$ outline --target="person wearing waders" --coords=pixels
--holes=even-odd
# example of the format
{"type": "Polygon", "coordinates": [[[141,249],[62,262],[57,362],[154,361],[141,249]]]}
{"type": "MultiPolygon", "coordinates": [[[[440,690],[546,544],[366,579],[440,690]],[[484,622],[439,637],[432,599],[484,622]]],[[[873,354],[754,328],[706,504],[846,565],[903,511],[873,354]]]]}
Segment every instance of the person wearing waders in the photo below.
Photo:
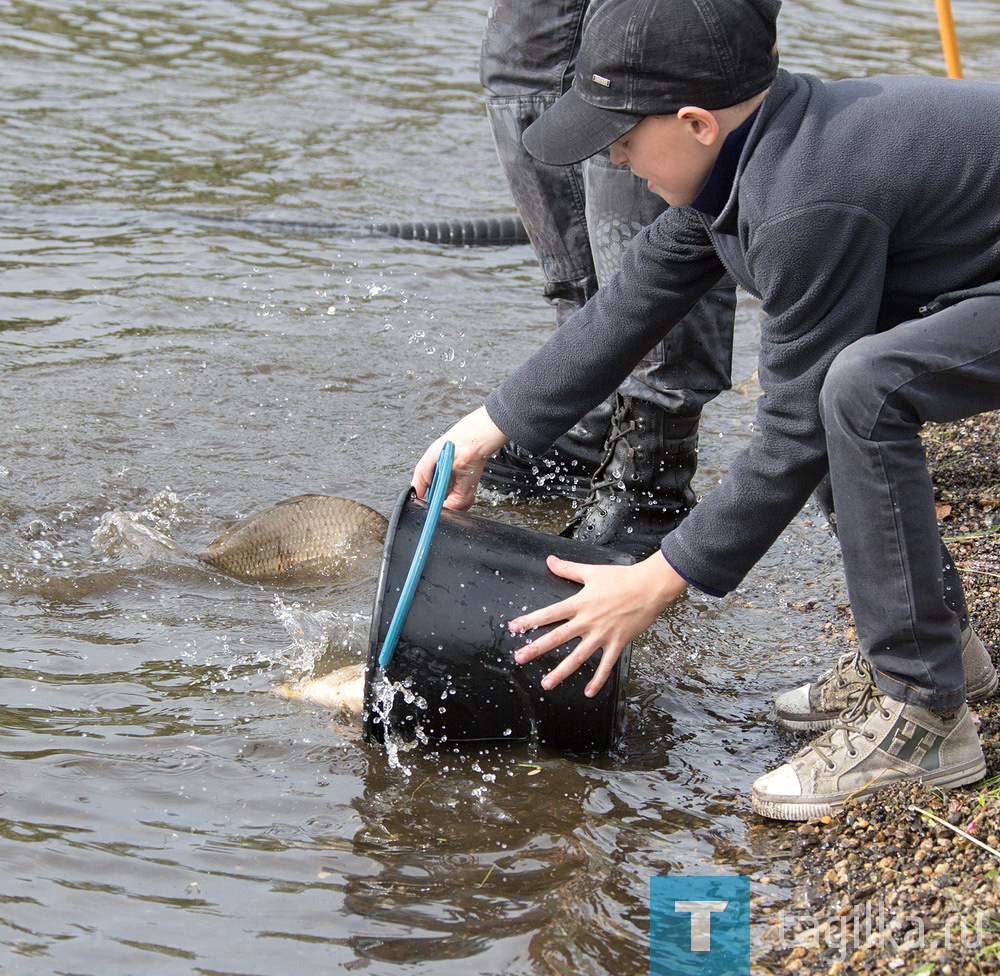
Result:
{"type": "MultiPolygon", "coordinates": [[[[698,303],[670,335],[647,352],[612,396],[587,413],[540,456],[512,442],[487,460],[482,481],[493,488],[526,497],[568,496],[581,502],[563,534],[628,552],[638,559],[658,550],[661,537],[677,525],[696,502],[691,482],[697,468],[699,423],[703,405],[730,385],[735,289],[727,276],[698,303]]],[[[615,273],[627,242],[666,207],[665,202],[625,168],[613,165],[603,151],[580,164],[553,167],[532,157],[521,144],[522,132],[569,87],[585,21],[605,0],[494,0],[487,18],[480,64],[488,117],[499,160],[543,273],[545,296],[555,309],[557,326],[566,321],[615,273]]]]}
{"type": "MultiPolygon", "coordinates": [[[[776,40],[779,0],[610,0],[595,13],[584,33],[573,85],[523,136],[529,152],[552,165],[571,164],[610,146],[610,159],[643,178],[671,206],[627,248],[620,272],[475,410],[444,434],[456,447],[447,505],[460,510],[471,505],[485,459],[510,439],[540,452],[604,397],[727,271],[762,304],[756,434],[723,479],[649,557],[629,567],[590,566],[549,559],[550,570],[583,586],[573,597],[509,621],[515,633],[558,624],[516,652],[523,664],[576,637],[581,643],[541,681],[551,689],[598,650],[602,657],[584,694],[595,695],[624,647],[690,586],[717,597],[732,591],[826,479],[860,651],[814,682],[779,697],[776,715],[783,725],[826,730],[789,760],[752,783],[752,806],[760,815],[796,820],[834,812],[847,800],[895,783],[921,781],[944,789],[978,781],[987,771],[975,724],[965,701],[993,693],[998,675],[970,625],[957,574],[942,554],[931,481],[919,437],[924,422],[953,421],[1000,406],[1000,85],[897,75],[831,82],[778,69],[776,40]]],[[[441,441],[426,451],[413,474],[418,493],[425,495],[441,441]]]]}

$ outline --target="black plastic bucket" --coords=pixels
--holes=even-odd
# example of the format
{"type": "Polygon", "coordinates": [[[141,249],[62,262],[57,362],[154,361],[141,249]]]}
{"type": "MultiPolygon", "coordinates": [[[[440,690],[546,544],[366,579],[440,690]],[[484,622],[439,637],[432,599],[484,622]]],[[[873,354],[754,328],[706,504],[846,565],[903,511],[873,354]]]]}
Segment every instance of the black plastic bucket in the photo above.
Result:
{"type": "Polygon", "coordinates": [[[530,637],[510,634],[506,623],[520,613],[552,604],[580,590],[579,584],[556,576],[544,565],[549,553],[575,562],[629,565],[631,557],[614,551],[469,514],[442,509],[421,576],[383,678],[405,686],[386,703],[380,702],[379,654],[402,591],[428,509],[410,488],[402,493],[390,518],[378,577],[369,642],[363,720],[366,740],[384,741],[387,725],[397,737],[447,743],[536,740],[565,750],[592,751],[613,747],[620,733],[631,645],[622,653],[603,689],[591,699],[582,694],[598,663],[598,654],[553,690],[543,691],[539,681],[577,644],[576,640],[527,664],[516,664],[513,655],[530,637]]]}

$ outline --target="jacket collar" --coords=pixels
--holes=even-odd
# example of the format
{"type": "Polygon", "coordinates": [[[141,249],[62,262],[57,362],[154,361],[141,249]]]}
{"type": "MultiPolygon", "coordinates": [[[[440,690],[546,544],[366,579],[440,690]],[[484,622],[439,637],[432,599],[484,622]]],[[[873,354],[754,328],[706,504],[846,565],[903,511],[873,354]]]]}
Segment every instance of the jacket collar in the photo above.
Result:
{"type": "Polygon", "coordinates": [[[789,98],[792,97],[798,87],[795,77],[784,69],[780,69],[767,95],[756,112],[756,116],[744,138],[727,199],[711,225],[714,232],[732,234],[736,233],[739,210],[738,204],[740,181],[757,146],[766,133],[772,121],[780,112],[789,98]]]}

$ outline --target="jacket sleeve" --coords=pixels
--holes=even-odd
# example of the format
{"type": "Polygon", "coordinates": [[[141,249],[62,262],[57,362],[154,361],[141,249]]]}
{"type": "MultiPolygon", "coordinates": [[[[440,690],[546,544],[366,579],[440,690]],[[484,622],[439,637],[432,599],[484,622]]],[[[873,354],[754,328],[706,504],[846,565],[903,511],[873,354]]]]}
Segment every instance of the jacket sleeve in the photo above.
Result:
{"type": "Polygon", "coordinates": [[[726,593],[736,587],[805,504],[827,470],[824,428],[820,416],[820,394],[828,369],[839,352],[863,336],[878,331],[890,234],[886,226],[863,210],[830,205],[810,207],[759,226],[747,251],[748,265],[761,294],[763,313],[759,374],[761,388],[754,437],[730,467],[728,475],[663,542],[663,555],[684,577],[711,592],[726,593]]]}
{"type": "Polygon", "coordinates": [[[726,272],[700,217],[692,212],[671,207],[633,239],[623,256],[621,270],[578,312],[557,329],[548,341],[486,398],[485,406],[492,420],[512,441],[536,453],[541,453],[586,413],[609,396],[648,352],[726,272]]]}

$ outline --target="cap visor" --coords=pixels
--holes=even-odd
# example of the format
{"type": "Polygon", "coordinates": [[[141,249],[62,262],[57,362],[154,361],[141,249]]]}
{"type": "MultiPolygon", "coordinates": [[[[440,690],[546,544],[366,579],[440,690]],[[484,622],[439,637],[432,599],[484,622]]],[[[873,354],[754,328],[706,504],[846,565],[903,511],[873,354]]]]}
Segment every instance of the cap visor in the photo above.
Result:
{"type": "Polygon", "coordinates": [[[525,130],[522,137],[523,146],[532,156],[544,163],[555,165],[567,165],[579,162],[605,149],[641,121],[642,115],[595,107],[581,98],[574,89],[570,89],[525,130]]]}

